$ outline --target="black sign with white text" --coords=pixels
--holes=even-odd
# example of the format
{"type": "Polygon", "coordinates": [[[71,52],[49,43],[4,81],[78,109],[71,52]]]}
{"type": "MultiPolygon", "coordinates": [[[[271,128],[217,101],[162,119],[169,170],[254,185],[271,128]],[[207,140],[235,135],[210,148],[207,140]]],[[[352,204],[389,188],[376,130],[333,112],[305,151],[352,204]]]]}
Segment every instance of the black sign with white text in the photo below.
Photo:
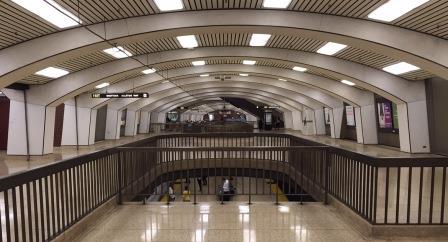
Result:
{"type": "Polygon", "coordinates": [[[92,96],[92,98],[148,98],[150,94],[146,93],[93,93],[92,96]]]}

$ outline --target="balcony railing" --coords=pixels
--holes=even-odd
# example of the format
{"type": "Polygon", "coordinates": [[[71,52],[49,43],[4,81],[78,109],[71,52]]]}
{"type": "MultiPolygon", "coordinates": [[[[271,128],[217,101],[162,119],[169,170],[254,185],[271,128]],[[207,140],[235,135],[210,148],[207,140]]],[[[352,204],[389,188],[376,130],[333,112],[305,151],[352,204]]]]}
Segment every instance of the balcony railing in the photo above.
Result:
{"type": "Polygon", "coordinates": [[[237,195],[245,196],[270,195],[278,202],[279,193],[256,187],[259,181],[267,182],[280,188],[286,197],[302,199],[309,195],[318,201],[325,201],[325,193],[343,203],[373,225],[447,225],[446,177],[448,157],[376,158],[338,148],[323,146],[315,142],[285,134],[258,133],[215,134],[179,134],[161,135],[138,141],[120,148],[112,148],[0,178],[0,199],[1,241],[47,241],[53,239],[101,205],[118,195],[122,200],[146,198],[154,193],[155,188],[165,183],[203,176],[216,178],[233,176],[243,182],[250,182],[251,186],[243,186],[237,195]]]}

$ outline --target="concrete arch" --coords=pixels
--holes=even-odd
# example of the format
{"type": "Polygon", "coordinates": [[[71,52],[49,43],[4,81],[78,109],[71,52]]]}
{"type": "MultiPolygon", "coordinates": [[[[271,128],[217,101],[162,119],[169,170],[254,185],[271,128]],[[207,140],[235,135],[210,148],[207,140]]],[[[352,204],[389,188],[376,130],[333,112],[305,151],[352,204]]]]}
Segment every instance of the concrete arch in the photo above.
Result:
{"type": "MultiPolygon", "coordinates": [[[[387,98],[397,103],[411,102],[425,100],[424,82],[420,81],[411,82],[399,77],[394,76],[385,72],[362,65],[328,56],[304,52],[270,48],[236,47],[210,47],[206,48],[200,48],[193,50],[180,50],[168,51],[135,57],[150,66],[158,64],[184,60],[190,61],[203,58],[222,57],[239,57],[269,59],[276,62],[301,63],[305,66],[313,66],[317,67],[324,72],[330,73],[343,79],[348,79],[369,90],[387,98]]],[[[96,84],[122,77],[145,69],[140,63],[134,60],[127,58],[104,64],[68,75],[41,86],[33,86],[29,92],[30,101],[42,105],[55,105],[82,93],[93,89],[96,84]],[[42,92],[49,93],[43,98],[42,92]]]]}
{"type": "Polygon", "coordinates": [[[394,26],[363,20],[330,15],[271,10],[215,10],[211,11],[187,12],[178,12],[116,20],[105,23],[71,29],[31,40],[0,51],[0,77],[1,87],[10,84],[42,68],[83,53],[108,47],[99,36],[105,36],[109,41],[123,43],[147,39],[158,38],[169,31],[171,35],[179,35],[205,32],[228,31],[261,32],[287,34],[345,43],[351,46],[363,49],[367,49],[386,56],[393,56],[421,67],[443,78],[448,79],[448,42],[440,38],[394,26]]]}
{"type": "MultiPolygon", "coordinates": [[[[273,78],[272,82],[277,82],[280,77],[291,83],[306,86],[315,89],[351,104],[355,106],[364,106],[373,104],[373,95],[372,93],[348,86],[332,80],[306,73],[298,72],[290,70],[264,66],[250,66],[235,64],[237,65],[209,65],[198,67],[179,68],[168,72],[168,78],[176,81],[181,79],[198,77],[200,74],[209,73],[233,73],[237,72],[244,73],[250,73],[250,75],[273,78]]],[[[153,75],[147,75],[134,78],[127,81],[120,82],[112,85],[106,89],[109,92],[125,92],[135,90],[144,90],[145,88],[152,87],[151,89],[158,88],[156,85],[165,79],[160,76],[155,74],[153,75]]],[[[91,94],[84,94],[78,97],[78,104],[83,107],[94,107],[104,102],[104,99],[91,99],[91,94]]],[[[241,78],[242,81],[248,78],[241,78]]]]}

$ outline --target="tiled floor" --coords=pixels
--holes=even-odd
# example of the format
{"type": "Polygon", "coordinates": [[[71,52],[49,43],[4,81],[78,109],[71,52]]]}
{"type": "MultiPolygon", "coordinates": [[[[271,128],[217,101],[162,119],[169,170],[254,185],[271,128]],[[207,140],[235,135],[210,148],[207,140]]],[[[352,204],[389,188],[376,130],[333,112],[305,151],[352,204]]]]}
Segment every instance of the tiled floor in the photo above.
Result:
{"type": "MultiPolygon", "coordinates": [[[[123,137],[118,140],[110,140],[102,141],[90,146],[81,146],[79,150],[76,150],[76,147],[70,146],[56,147],[53,154],[41,156],[32,156],[30,162],[26,161],[26,156],[8,156],[5,151],[0,151],[0,176],[6,175],[44,165],[65,159],[92,152],[120,145],[152,136],[148,134],[143,134],[132,137],[123,137]]],[[[356,152],[378,157],[399,157],[422,156],[428,156],[428,154],[409,154],[404,152],[400,152],[397,148],[374,145],[362,145],[352,141],[337,139],[333,139],[327,136],[305,136],[299,131],[285,130],[287,131],[274,131],[277,132],[281,132],[312,140],[317,142],[342,148],[356,152]]]]}
{"type": "Polygon", "coordinates": [[[397,240],[376,240],[365,238],[345,224],[331,208],[320,203],[309,203],[302,205],[295,203],[287,203],[277,206],[269,202],[257,202],[250,206],[242,202],[231,202],[221,206],[218,202],[203,202],[196,205],[189,203],[175,203],[169,206],[158,203],[153,203],[149,205],[124,205],[117,208],[88,231],[79,241],[91,242],[112,241],[123,242],[151,241],[202,242],[206,241],[223,242],[232,242],[236,241],[249,242],[324,241],[338,242],[357,241],[442,241],[440,240],[425,240],[409,238],[404,238],[397,240]]]}
{"type": "Polygon", "coordinates": [[[86,154],[105,149],[121,145],[146,138],[152,136],[148,134],[143,134],[132,137],[123,137],[118,140],[107,140],[99,142],[93,145],[87,146],[80,146],[78,151],[75,146],[70,146],[54,147],[54,153],[52,154],[40,156],[31,156],[31,160],[29,161],[26,160],[26,156],[14,156],[6,155],[6,151],[0,151],[0,177],[17,172],[34,168],[81,155],[86,154]]]}

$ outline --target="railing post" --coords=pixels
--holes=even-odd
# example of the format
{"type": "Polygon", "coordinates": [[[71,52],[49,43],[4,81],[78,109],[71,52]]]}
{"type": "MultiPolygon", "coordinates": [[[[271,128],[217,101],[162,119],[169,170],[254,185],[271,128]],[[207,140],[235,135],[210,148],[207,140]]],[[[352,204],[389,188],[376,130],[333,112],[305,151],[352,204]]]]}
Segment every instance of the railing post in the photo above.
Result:
{"type": "Polygon", "coordinates": [[[324,190],[324,204],[327,205],[328,205],[328,194],[329,180],[329,176],[330,160],[331,158],[329,149],[325,149],[325,185],[324,190]]]}
{"type": "Polygon", "coordinates": [[[120,150],[118,153],[118,163],[117,161],[118,169],[118,204],[121,205],[122,203],[122,182],[123,184],[122,177],[122,168],[123,170],[122,157],[123,156],[120,150]]]}

